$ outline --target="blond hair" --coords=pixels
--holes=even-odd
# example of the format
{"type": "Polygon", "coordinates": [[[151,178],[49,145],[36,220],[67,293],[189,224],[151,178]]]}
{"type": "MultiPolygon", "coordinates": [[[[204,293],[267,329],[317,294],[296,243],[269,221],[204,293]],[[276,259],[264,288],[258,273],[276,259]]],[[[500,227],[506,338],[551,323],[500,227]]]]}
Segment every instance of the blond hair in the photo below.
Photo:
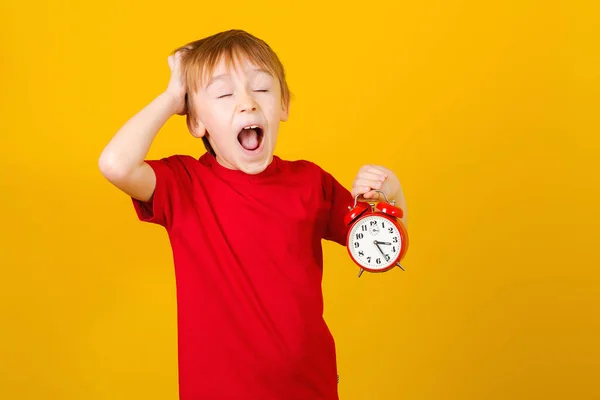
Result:
{"type": "MultiPolygon", "coordinates": [[[[188,92],[194,92],[198,89],[198,85],[210,78],[219,62],[223,60],[229,68],[243,59],[247,59],[269,72],[280,82],[282,106],[287,107],[291,96],[283,66],[277,55],[266,42],[243,30],[233,29],[215,34],[179,47],[172,52],[175,53],[181,51],[181,67],[188,92]]],[[[193,109],[192,105],[193,97],[188,94],[187,101],[188,119],[193,109]]],[[[205,147],[211,154],[216,155],[205,135],[203,141],[205,147]]]]}

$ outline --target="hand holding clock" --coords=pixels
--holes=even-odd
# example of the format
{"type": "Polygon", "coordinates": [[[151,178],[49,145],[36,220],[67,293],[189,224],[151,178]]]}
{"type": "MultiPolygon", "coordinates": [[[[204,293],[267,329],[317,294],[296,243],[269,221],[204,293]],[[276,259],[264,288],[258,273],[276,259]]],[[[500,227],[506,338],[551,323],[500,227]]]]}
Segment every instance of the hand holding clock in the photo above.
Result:
{"type": "Polygon", "coordinates": [[[370,164],[367,164],[360,168],[354,181],[351,192],[353,197],[361,194],[364,199],[376,201],[384,200],[382,195],[374,190],[382,190],[388,198],[398,200],[398,195],[401,194],[401,186],[397,177],[394,172],[384,167],[370,164]]]}

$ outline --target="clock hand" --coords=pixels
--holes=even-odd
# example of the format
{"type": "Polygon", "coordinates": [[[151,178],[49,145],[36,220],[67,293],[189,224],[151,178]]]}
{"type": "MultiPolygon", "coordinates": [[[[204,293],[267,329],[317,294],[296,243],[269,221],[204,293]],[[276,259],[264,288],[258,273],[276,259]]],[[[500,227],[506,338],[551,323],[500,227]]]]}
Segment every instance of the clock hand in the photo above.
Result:
{"type": "Polygon", "coordinates": [[[391,245],[393,244],[389,242],[385,242],[375,241],[376,244],[391,245]]]}
{"type": "MultiPolygon", "coordinates": [[[[389,261],[389,259],[387,255],[383,252],[379,246],[379,243],[386,244],[382,242],[378,242],[376,239],[374,242],[375,245],[387,261],[389,261]]],[[[399,263],[395,264],[404,271],[404,269],[399,263]]]]}
{"type": "Polygon", "coordinates": [[[379,242],[378,241],[374,241],[374,243],[375,245],[387,261],[387,256],[382,250],[379,246],[379,242]]]}

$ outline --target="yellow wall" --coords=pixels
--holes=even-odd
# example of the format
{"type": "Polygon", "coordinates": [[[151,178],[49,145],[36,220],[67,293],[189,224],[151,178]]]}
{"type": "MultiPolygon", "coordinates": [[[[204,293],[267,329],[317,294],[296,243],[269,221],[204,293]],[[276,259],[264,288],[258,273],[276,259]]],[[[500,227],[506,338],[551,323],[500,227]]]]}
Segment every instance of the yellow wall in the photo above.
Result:
{"type": "MultiPolygon", "coordinates": [[[[408,198],[411,247],[404,263],[406,270],[356,277],[357,270],[342,247],[326,244],[325,314],[338,343],[341,399],[588,399],[600,397],[596,381],[600,365],[599,333],[598,181],[600,69],[596,10],[572,3],[520,1],[496,2],[469,1],[377,2],[365,3],[312,1],[300,7],[285,1],[252,2],[72,1],[38,3],[4,0],[0,6],[1,68],[0,147],[1,233],[0,248],[0,399],[173,399],[177,398],[175,292],[170,249],[163,229],[137,222],[130,201],[101,178],[96,161],[104,145],[124,122],[167,86],[167,52],[182,43],[232,27],[244,28],[269,41],[285,62],[294,96],[291,120],[282,127],[279,156],[315,160],[349,186],[359,165],[369,162],[384,164],[398,172],[408,198]]],[[[203,146],[186,133],[183,118],[170,120],[150,153],[153,158],[178,152],[199,155],[203,146]]]]}

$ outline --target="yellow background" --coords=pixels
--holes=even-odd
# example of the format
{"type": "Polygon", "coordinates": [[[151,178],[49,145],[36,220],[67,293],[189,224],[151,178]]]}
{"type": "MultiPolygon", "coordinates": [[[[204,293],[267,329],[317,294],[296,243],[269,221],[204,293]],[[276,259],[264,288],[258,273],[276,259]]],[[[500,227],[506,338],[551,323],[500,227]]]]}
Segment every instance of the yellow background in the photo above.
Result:
{"type": "MultiPolygon", "coordinates": [[[[175,291],[170,247],[163,229],[138,222],[128,199],[101,177],[96,162],[103,147],[126,120],[165,89],[168,78],[167,55],[175,46],[225,29],[242,27],[268,41],[285,63],[294,97],[290,121],[283,125],[277,154],[287,158],[307,158],[319,163],[348,186],[362,163],[378,163],[394,169],[402,181],[409,206],[410,247],[404,266],[382,275],[364,274],[360,279],[344,248],[326,243],[325,301],[327,319],[338,343],[341,399],[599,399],[600,346],[598,178],[600,82],[598,15],[592,6],[574,2],[532,1],[484,2],[480,1],[364,2],[220,2],[176,1],[30,2],[3,0],[0,6],[1,68],[0,198],[2,229],[0,236],[0,399],[177,399],[175,291]]],[[[204,148],[187,133],[182,117],[170,120],[152,147],[151,158],[180,153],[199,155],[204,148]]]]}

